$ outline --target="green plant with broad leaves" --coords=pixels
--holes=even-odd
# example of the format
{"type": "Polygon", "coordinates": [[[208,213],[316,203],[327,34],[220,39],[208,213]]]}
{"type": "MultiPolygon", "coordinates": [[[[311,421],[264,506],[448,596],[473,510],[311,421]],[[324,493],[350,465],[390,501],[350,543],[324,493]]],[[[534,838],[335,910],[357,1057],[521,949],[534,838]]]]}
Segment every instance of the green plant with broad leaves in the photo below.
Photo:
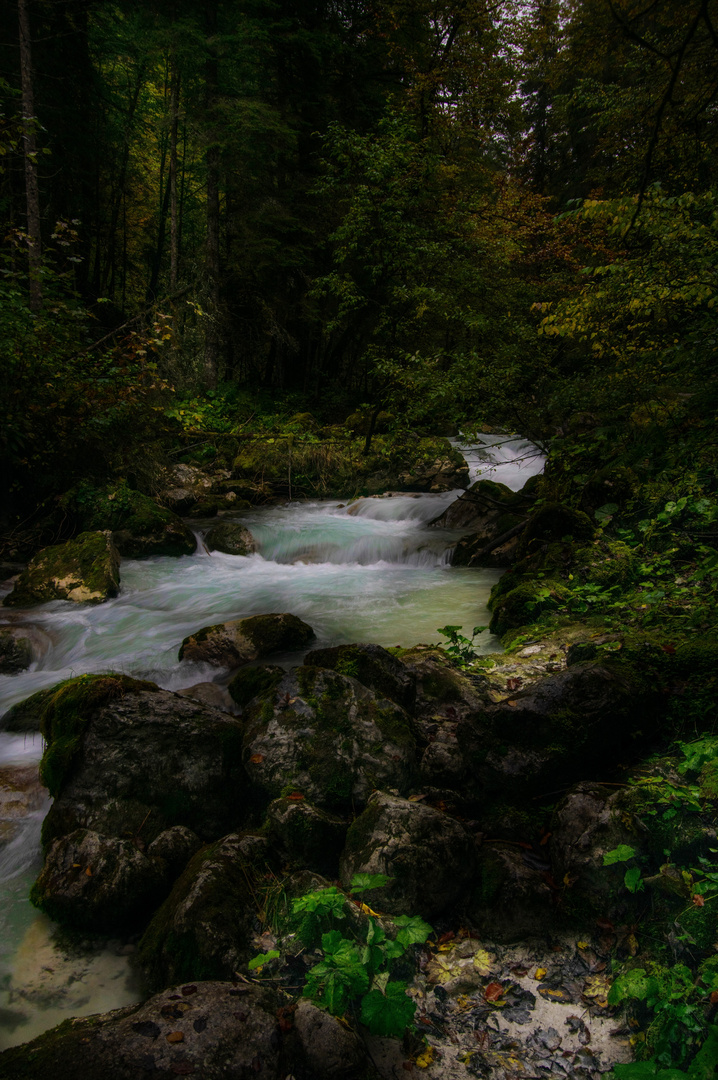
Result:
{"type": "Polygon", "coordinates": [[[463,627],[459,625],[447,625],[437,630],[447,639],[447,644],[441,646],[446,653],[451,656],[458,665],[463,668],[468,668],[479,657],[474,648],[474,642],[477,636],[484,632],[489,627],[485,626],[477,626],[473,628],[471,638],[468,638],[461,633],[463,627]]]}
{"type": "MultiPolygon", "coordinates": [[[[361,897],[369,890],[383,887],[391,880],[383,874],[357,874],[352,878],[350,895],[358,898],[365,919],[347,920],[347,895],[335,886],[312,891],[292,901],[291,922],[299,939],[306,947],[319,949],[323,957],[309,970],[303,994],[336,1017],[351,1012],[376,1036],[401,1036],[413,1021],[415,1006],[413,999],[407,995],[407,982],[391,977],[391,963],[405,954],[413,945],[424,943],[433,932],[431,926],[419,917],[401,916],[391,920],[397,932],[392,938],[371,909],[361,902],[361,897]]],[[[255,971],[280,954],[274,951],[254,958],[248,966],[255,971]]]]}

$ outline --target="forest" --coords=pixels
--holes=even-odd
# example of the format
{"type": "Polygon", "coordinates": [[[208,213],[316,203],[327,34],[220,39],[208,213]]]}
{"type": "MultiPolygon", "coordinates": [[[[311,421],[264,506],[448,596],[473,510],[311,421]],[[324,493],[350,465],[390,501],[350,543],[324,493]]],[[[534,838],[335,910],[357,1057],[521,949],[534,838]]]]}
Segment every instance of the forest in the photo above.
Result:
{"type": "MultiPolygon", "coordinates": [[[[156,668],[139,662],[110,677],[97,661],[25,700],[11,691],[0,733],[41,730],[45,748],[39,775],[55,801],[42,829],[46,863],[31,901],[70,931],[85,921],[106,937],[118,897],[67,899],[51,854],[81,827],[104,844],[139,844],[139,806],[148,808],[147,853],[173,828],[195,830],[201,849],[158,848],[121,921],[151,992],[183,981],[261,977],[256,930],[242,924],[220,959],[181,939],[167,907],[198,858],[213,859],[248,905],[227,865],[259,859],[225,833],[258,828],[293,871],[325,875],[327,887],[283,888],[297,925],[265,916],[270,993],[293,982],[286,925],[323,958],[306,976],[304,998],[383,1037],[404,1034],[405,1066],[454,1077],[407,1013],[407,971],[390,994],[404,950],[465,957],[477,925],[504,948],[546,926],[578,928],[594,986],[580,997],[596,1024],[626,1008],[625,1051],[601,1069],[576,1058],[570,1076],[707,1080],[718,1062],[718,685],[718,379],[718,0],[13,0],[0,10],[0,498],[0,556],[7,584],[0,635],[0,669],[16,679],[22,609],[47,602],[115,598],[127,559],[191,555],[208,520],[239,522],[215,549],[242,558],[271,549],[260,515],[332,498],[353,513],[387,493],[437,497],[468,484],[457,440],[529,440],[546,465],[518,491],[484,478],[420,524],[452,530],[449,562],[486,588],[487,626],[471,627],[460,596],[446,591],[442,646],[353,637],[317,629],[318,648],[287,674],[264,657],[306,650],[314,629],[266,599],[202,628],[189,606],[178,661],[214,665],[243,732],[211,728],[226,768],[208,821],[140,788],[121,823],[97,810],[110,788],[76,808],[90,735],[111,704],[156,692],[156,668]],[[464,892],[434,903],[397,881],[377,856],[377,814],[389,834],[411,801],[412,813],[440,814],[456,854],[473,828],[464,892]],[[339,780],[319,751],[366,692],[397,766],[363,764],[339,780]],[[315,712],[315,760],[301,778],[272,765],[261,724],[284,723],[297,699],[315,712]],[[332,939],[352,891],[361,898],[366,926],[332,939]],[[74,594],[60,591],[64,545],[85,574],[74,594]],[[219,808],[226,775],[249,792],[240,813],[219,808]],[[286,823],[307,801],[301,836],[286,823]],[[408,921],[387,928],[374,909],[408,921]],[[568,835],[589,815],[581,841],[568,835]]],[[[81,1030],[52,1044],[0,1053],[0,1076],[39,1078],[50,1060],[74,1076],[81,1030]]],[[[520,1009],[507,952],[503,968],[478,964],[482,1010],[520,1009]]],[[[315,519],[296,517],[307,543],[271,557],[307,566],[325,550],[315,519]]],[[[513,1073],[471,1049],[462,1074],[499,1080],[513,1073]]],[[[444,1020],[450,1020],[456,969],[434,980],[444,1020]]],[[[292,1043],[275,1068],[315,1076],[292,1043]]],[[[121,1080],[98,1050],[83,1075],[121,1080]]],[[[438,879],[464,873],[428,854],[438,879]]],[[[388,1076],[372,1057],[352,1077],[388,1076]]],[[[84,866],[87,837],[62,858],[84,866]]],[[[139,756],[172,752],[139,741],[139,756]]]]}

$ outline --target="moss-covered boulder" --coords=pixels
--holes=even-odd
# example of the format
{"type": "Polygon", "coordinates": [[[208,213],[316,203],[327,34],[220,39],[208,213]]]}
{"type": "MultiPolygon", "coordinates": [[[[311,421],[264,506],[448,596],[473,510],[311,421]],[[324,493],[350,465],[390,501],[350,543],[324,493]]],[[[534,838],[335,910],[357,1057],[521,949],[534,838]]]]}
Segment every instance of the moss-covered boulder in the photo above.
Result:
{"type": "Polygon", "coordinates": [[[0,730],[12,732],[40,732],[42,725],[42,717],[45,706],[58,687],[54,686],[37,692],[24,700],[13,705],[0,719],[0,730]]]}
{"type": "Polygon", "coordinates": [[[268,836],[287,864],[296,868],[305,868],[335,879],[337,874],[339,857],[343,848],[348,825],[345,820],[318,808],[298,793],[274,800],[268,807],[266,822],[268,836]]]}
{"type": "Polygon", "coordinates": [[[296,616],[287,613],[252,616],[246,619],[211,625],[203,628],[183,640],[178,655],[180,660],[202,662],[229,669],[239,667],[273,653],[296,651],[306,647],[314,636],[312,628],[296,616]]]}
{"type": "Polygon", "coordinates": [[[478,481],[457,499],[432,525],[439,527],[464,530],[469,534],[458,541],[452,553],[452,565],[469,565],[505,567],[513,562],[519,541],[520,527],[527,519],[535,499],[533,491],[514,492],[505,485],[488,479],[478,481]]]}
{"type": "Polygon", "coordinates": [[[415,685],[414,716],[424,725],[439,720],[455,721],[479,714],[488,701],[486,678],[482,675],[462,671],[441,648],[430,645],[418,645],[408,649],[396,650],[396,655],[410,675],[415,685]]]}
{"type": "Polygon", "coordinates": [[[596,527],[588,516],[582,511],[561,503],[549,502],[542,504],[530,517],[526,527],[522,534],[519,554],[531,553],[538,545],[562,540],[568,536],[576,543],[594,540],[596,533],[596,527]]]}
{"type": "Polygon", "coordinates": [[[489,606],[492,613],[490,631],[498,636],[503,636],[507,631],[537,622],[543,614],[555,611],[565,604],[571,595],[571,589],[556,577],[537,579],[526,578],[509,591],[503,593],[500,589],[492,590],[489,606]]]}
{"type": "Polygon", "coordinates": [[[209,530],[205,537],[205,543],[210,551],[217,551],[231,555],[246,556],[254,553],[257,549],[257,544],[249,529],[239,523],[223,522],[209,530]]]}
{"type": "Polygon", "coordinates": [[[241,762],[243,727],[235,717],[123,675],[86,675],[60,684],[46,697],[41,716],[41,727],[47,746],[39,769],[55,801],[43,825],[44,844],[79,828],[91,829],[105,836],[128,837],[148,843],[171,825],[185,825],[205,840],[221,836],[241,821],[246,811],[246,781],[241,762]]]}
{"type": "Polygon", "coordinates": [[[82,485],[65,495],[62,504],[82,529],[95,529],[110,530],[114,544],[121,555],[128,558],[143,558],[153,556],[179,556],[192,554],[196,549],[196,537],[172,511],[159,505],[150,497],[130,488],[124,482],[101,489],[82,485]]]}
{"type": "Polygon", "coordinates": [[[415,738],[412,722],[407,714],[392,701],[378,697],[356,680],[336,672],[314,667],[298,667],[287,674],[272,692],[256,698],[249,706],[244,751],[245,768],[265,801],[296,791],[320,807],[342,811],[363,805],[375,787],[389,787],[407,793],[415,765],[415,738]]]}
{"type": "Polygon", "coordinates": [[[275,869],[266,838],[249,835],[231,834],[201,850],[190,861],[166,900],[155,914],[139,944],[137,959],[149,987],[154,990],[182,980],[232,978],[236,970],[254,954],[251,938],[261,899],[260,888],[263,876],[271,869],[275,869]]]}
{"type": "Polygon", "coordinates": [[[83,532],[74,540],[44,549],[33,558],[25,571],[21,573],[11,593],[5,598],[4,603],[9,606],[26,606],[58,599],[79,602],[100,603],[118,594],[120,581],[118,552],[108,531],[83,532]]]}
{"type": "Polygon", "coordinates": [[[416,698],[416,676],[400,659],[379,645],[360,643],[310,651],[304,661],[306,665],[328,668],[354,678],[379,695],[390,699],[411,712],[416,698]]]}
{"type": "MultiPolygon", "coordinates": [[[[274,991],[253,985],[237,985],[232,982],[194,982],[168,989],[140,1005],[134,1005],[106,1014],[69,1020],[28,1043],[0,1052],[0,1074],[4,1080],[136,1080],[146,1075],[164,1078],[192,1075],[208,1080],[261,1076],[262,1080],[285,1080],[292,1063],[283,1046],[283,1037],[277,1017],[279,1001],[274,991]]],[[[302,1055],[297,1062],[297,1076],[314,1075],[299,1071],[306,1066],[302,1055]]]]}
{"type": "Polygon", "coordinates": [[[169,886],[167,865],[158,858],[152,858],[140,850],[132,840],[103,836],[92,830],[79,829],[54,841],[47,852],[43,868],[31,892],[31,901],[55,921],[84,930],[111,932],[138,924],[161,901],[169,886]]]}
{"type": "Polygon", "coordinates": [[[446,910],[458,900],[473,876],[476,863],[474,838],[460,822],[433,807],[377,791],[364,810],[350,827],[341,861],[340,878],[346,888],[356,873],[385,874],[391,879],[385,887],[367,892],[365,899],[370,906],[393,915],[409,914],[431,919],[446,910]]]}
{"type": "Polygon", "coordinates": [[[229,684],[228,691],[235,704],[242,708],[248,705],[251,700],[261,694],[266,694],[274,690],[285,675],[285,669],[275,665],[252,665],[240,668],[229,684]]]}

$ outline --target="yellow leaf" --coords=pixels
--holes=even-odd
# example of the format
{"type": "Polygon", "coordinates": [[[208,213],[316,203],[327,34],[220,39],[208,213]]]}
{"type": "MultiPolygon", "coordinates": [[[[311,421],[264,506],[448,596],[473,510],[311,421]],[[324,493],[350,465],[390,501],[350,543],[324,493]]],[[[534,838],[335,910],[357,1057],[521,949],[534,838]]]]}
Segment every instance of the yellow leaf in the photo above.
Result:
{"type": "Polygon", "coordinates": [[[430,1045],[415,1059],[416,1065],[420,1068],[426,1068],[434,1062],[435,1052],[435,1048],[430,1045]]]}
{"type": "Polygon", "coordinates": [[[481,976],[487,976],[491,973],[492,961],[491,955],[485,949],[480,949],[473,955],[473,966],[481,976]]]}
{"type": "Polygon", "coordinates": [[[590,943],[583,941],[577,941],[577,947],[580,949],[584,949],[589,948],[590,943]]]}
{"type": "Polygon", "coordinates": [[[543,968],[537,968],[533,978],[538,981],[542,980],[547,975],[547,969],[543,968]]]}

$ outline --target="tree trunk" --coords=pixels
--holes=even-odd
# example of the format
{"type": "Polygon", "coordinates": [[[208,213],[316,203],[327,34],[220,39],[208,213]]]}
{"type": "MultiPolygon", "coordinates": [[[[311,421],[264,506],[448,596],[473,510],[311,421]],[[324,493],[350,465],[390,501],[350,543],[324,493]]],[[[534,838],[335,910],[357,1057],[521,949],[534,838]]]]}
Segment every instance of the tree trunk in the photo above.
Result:
{"type": "Polygon", "coordinates": [[[179,244],[178,189],[178,129],[180,78],[177,57],[176,43],[173,41],[170,58],[170,151],[169,174],[170,196],[170,288],[171,292],[176,291],[178,280],[179,244]]]}
{"type": "Polygon", "coordinates": [[[27,231],[29,255],[29,301],[31,310],[38,311],[42,305],[40,208],[37,169],[36,129],[35,125],[31,46],[28,6],[28,0],[18,0],[19,39],[22,95],[22,117],[27,219],[27,231]]]}
{"type": "Polygon", "coordinates": [[[205,343],[205,376],[209,387],[216,387],[218,374],[219,344],[218,324],[220,292],[220,213],[219,176],[220,156],[216,126],[215,107],[218,90],[218,60],[216,39],[217,29],[217,0],[206,0],[207,57],[205,67],[205,106],[208,128],[207,133],[208,143],[206,151],[206,226],[207,230],[206,247],[206,258],[208,285],[210,301],[210,315],[205,343]]]}

